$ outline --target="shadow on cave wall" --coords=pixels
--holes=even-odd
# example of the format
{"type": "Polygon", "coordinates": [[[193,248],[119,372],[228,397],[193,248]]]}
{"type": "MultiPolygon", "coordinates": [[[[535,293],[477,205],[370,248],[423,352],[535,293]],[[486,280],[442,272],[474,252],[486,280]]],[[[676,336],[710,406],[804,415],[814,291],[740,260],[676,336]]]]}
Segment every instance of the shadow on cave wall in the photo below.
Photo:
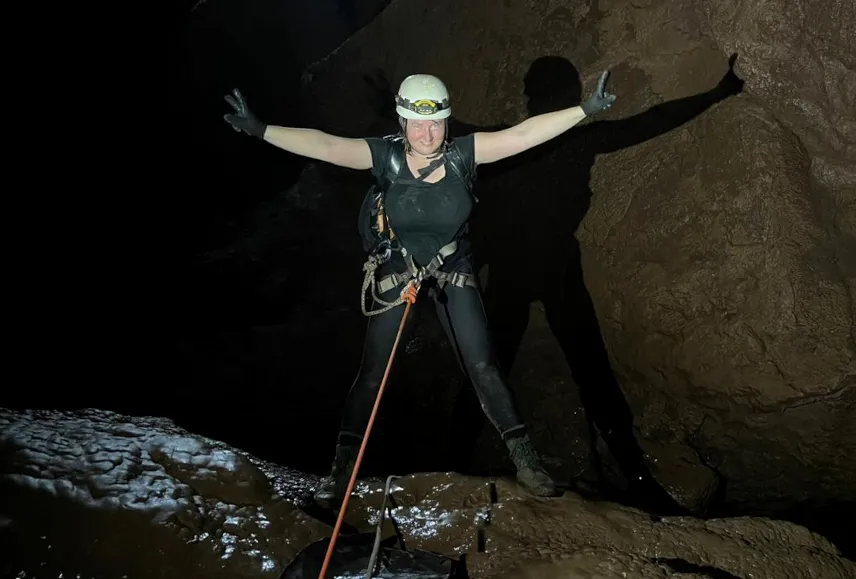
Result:
{"type": "MultiPolygon", "coordinates": [[[[596,155],[607,154],[661,135],[695,118],[717,102],[741,91],[744,83],[732,71],[736,55],[731,57],[729,70],[717,86],[707,92],[659,104],[626,119],[585,122],[552,141],[510,159],[480,167],[476,193],[480,197],[472,229],[476,267],[488,266],[485,302],[498,359],[507,374],[512,368],[529,321],[531,303],[542,301],[549,327],[564,353],[585,408],[593,441],[600,434],[629,479],[641,482],[628,493],[610,492],[611,497],[626,502],[635,491],[637,497],[628,501],[661,512],[674,511],[674,505],[651,478],[632,430],[633,417],[611,368],[582,270],[579,242],[574,235],[589,208],[592,193],[590,185],[591,171],[596,155]]],[[[718,494],[707,515],[711,517],[758,515],[789,520],[818,532],[833,541],[851,559],[856,552],[844,522],[853,518],[856,505],[784,505],[777,511],[754,512],[749,504],[736,508],[718,503],[724,499],[728,482],[721,479],[718,494]]],[[[573,64],[561,57],[547,56],[535,60],[523,82],[530,116],[578,104],[582,98],[579,74],[573,64]]],[[[471,473],[477,439],[484,428],[490,428],[471,385],[463,379],[452,414],[448,463],[430,466],[471,473]]],[[[398,131],[391,88],[383,73],[376,70],[364,78],[378,118],[374,127],[380,134],[398,131]]],[[[450,134],[459,136],[482,130],[500,130],[506,126],[477,127],[451,118],[450,134]]],[[[407,441],[400,441],[397,453],[407,453],[407,441]]],[[[558,408],[553,420],[564,420],[562,410],[558,408]]]]}
{"type": "MultiPolygon", "coordinates": [[[[582,270],[580,246],[574,234],[588,211],[592,194],[590,180],[595,157],[629,147],[668,132],[698,116],[715,103],[742,90],[742,83],[730,69],[720,83],[708,92],[659,104],[626,119],[585,122],[545,144],[508,159],[480,167],[476,193],[481,200],[474,222],[473,237],[476,267],[489,266],[485,302],[499,363],[509,375],[529,322],[530,306],[535,301],[543,302],[549,327],[565,355],[586,411],[593,442],[600,433],[630,483],[629,494],[655,501],[660,508],[674,506],[651,476],[633,432],[633,416],[613,373],[582,270]]],[[[573,106],[581,102],[581,79],[575,66],[563,57],[545,56],[534,61],[523,81],[529,117],[573,106]]],[[[470,383],[463,384],[453,411],[448,468],[470,473],[477,439],[487,423],[470,383]]],[[[382,72],[365,77],[382,127],[394,132],[396,126],[392,90],[382,72]]],[[[485,130],[499,130],[505,126],[477,127],[452,118],[449,132],[454,136],[485,130]]],[[[563,409],[558,409],[551,419],[563,420],[563,409]]],[[[597,453],[592,452],[598,468],[597,453]]]]}

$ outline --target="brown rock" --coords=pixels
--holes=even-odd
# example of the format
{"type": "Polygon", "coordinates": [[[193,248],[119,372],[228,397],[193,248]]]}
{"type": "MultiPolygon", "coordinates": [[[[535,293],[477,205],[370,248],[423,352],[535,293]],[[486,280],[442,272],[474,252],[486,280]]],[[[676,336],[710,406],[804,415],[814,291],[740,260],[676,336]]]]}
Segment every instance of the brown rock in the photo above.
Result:
{"type": "Polygon", "coordinates": [[[798,141],[757,104],[744,97],[723,103],[682,130],[615,155],[595,172],[593,189],[600,191],[579,235],[585,248],[584,265],[592,280],[593,299],[599,305],[603,330],[624,389],[633,400],[642,436],[654,436],[661,428],[720,456],[717,465],[729,482],[730,499],[765,498],[782,501],[793,495],[842,500],[852,499],[856,459],[842,450],[855,441],[851,388],[854,378],[851,304],[846,287],[832,263],[829,241],[809,203],[808,162],[798,141]],[[790,481],[782,487],[768,484],[773,473],[790,481]],[[636,169],[644,163],[646,170],[641,178],[636,169]]]}
{"type": "Polygon", "coordinates": [[[717,498],[717,494],[723,490],[719,475],[706,464],[704,459],[691,448],[679,441],[663,442],[650,437],[641,439],[641,445],[651,464],[651,469],[655,478],[677,502],[693,514],[704,515],[717,498]]]}
{"type": "Polygon", "coordinates": [[[305,546],[330,531],[328,526],[308,517],[291,502],[277,495],[264,473],[244,454],[221,443],[189,434],[165,419],[129,417],[103,411],[10,413],[4,410],[0,414],[0,450],[4,467],[0,480],[2,513],[8,520],[7,531],[13,536],[4,538],[4,564],[37,576],[160,577],[272,577],[305,546]]]}
{"type": "MultiPolygon", "coordinates": [[[[396,506],[391,511],[409,548],[427,549],[456,557],[466,551],[470,576],[474,579],[600,577],[609,578],[636,577],[645,578],[681,577],[676,573],[698,571],[706,575],[782,579],[819,577],[846,578],[856,570],[853,562],[840,557],[829,542],[797,525],[759,518],[746,518],[703,521],[687,517],[653,518],[640,511],[607,502],[590,502],[571,492],[554,499],[533,498],[511,481],[503,478],[495,482],[496,503],[491,503],[487,481],[451,474],[419,474],[396,479],[391,487],[396,506]],[[479,550],[478,536],[483,536],[484,548],[479,550]]],[[[381,503],[384,483],[366,483],[360,497],[352,498],[354,517],[371,517],[381,503]]],[[[385,536],[393,534],[391,525],[385,536]]]]}
{"type": "MultiPolygon", "coordinates": [[[[766,111],[798,135],[813,162],[817,159],[822,165],[833,166],[853,185],[852,162],[856,155],[856,58],[852,49],[856,36],[856,4],[847,0],[834,0],[823,2],[808,0],[778,0],[774,3],[751,0],[722,0],[697,4],[715,38],[724,51],[741,53],[739,71],[747,83],[749,92],[761,101],[766,111]]],[[[813,170],[814,175],[829,183],[823,175],[813,170]]]]}
{"type": "MultiPolygon", "coordinates": [[[[497,274],[496,257],[514,243],[518,278],[561,287],[578,238],[585,281],[615,371],[634,415],[637,436],[656,449],[683,447],[659,464],[676,465],[692,454],[700,476],[683,477],[697,486],[676,493],[703,511],[717,468],[728,482],[726,501],[767,505],[853,501],[856,458],[846,452],[856,441],[852,386],[856,377],[854,210],[853,124],[852,2],[724,2],[608,1],[593,5],[555,1],[501,7],[479,0],[465,3],[392,3],[377,19],[310,71],[304,97],[319,109],[312,126],[351,136],[366,135],[376,119],[369,105],[355,97],[347,108],[331,95],[354,94],[365,86],[361,75],[375,68],[385,71],[393,88],[405,75],[422,70],[440,75],[452,90],[454,115],[472,128],[513,124],[527,116],[523,80],[536,58],[554,54],[577,66],[586,95],[601,70],[612,69],[610,88],[619,98],[610,112],[594,121],[629,121],[653,106],[709,91],[725,73],[728,54],[739,52],[736,71],[748,81],[743,95],[674,122],[667,108],[660,110],[662,129],[636,142],[620,122],[603,122],[603,131],[628,142],[589,165],[597,140],[575,137],[514,169],[484,167],[481,228],[491,285],[514,277],[497,274]],[[533,185],[532,175],[547,174],[533,185]],[[594,194],[588,211],[588,186],[594,194]]],[[[568,429],[560,442],[550,435],[578,409],[566,392],[549,392],[553,385],[574,383],[555,375],[556,364],[516,371],[517,382],[527,381],[526,403],[537,442],[562,458],[580,455],[579,429],[568,429]]],[[[531,335],[543,335],[549,317],[530,317],[531,335]]],[[[531,304],[545,299],[542,290],[522,285],[531,304]]],[[[557,297],[552,309],[578,307],[557,297]]],[[[682,479],[660,469],[660,482],[682,479]]],[[[503,449],[492,439],[481,448],[503,449]]]]}
{"type": "MultiPolygon", "coordinates": [[[[95,576],[106,579],[125,577],[277,577],[303,548],[329,534],[330,527],[307,516],[295,503],[317,479],[260,461],[227,445],[191,434],[164,419],[124,416],[92,409],[78,412],[11,412],[0,408],[0,458],[4,467],[0,483],[0,544],[6,576],[95,576]],[[180,479],[167,473],[163,460],[182,475],[180,479]],[[244,478],[254,481],[254,492],[242,484],[244,478]],[[207,481],[197,488],[185,481],[207,481]]],[[[797,525],[759,518],[722,519],[707,522],[683,517],[657,518],[612,503],[587,501],[572,492],[555,499],[532,498],[509,479],[492,480],[447,473],[424,473],[397,478],[391,486],[391,515],[408,549],[424,549],[458,559],[465,553],[472,578],[539,577],[568,577],[571,571],[582,577],[675,577],[682,569],[761,579],[851,578],[856,569],[828,540],[797,525]]],[[[384,493],[384,482],[360,480],[345,520],[363,531],[374,531],[384,493]]],[[[396,531],[389,521],[382,534],[388,538],[396,531]]]]}

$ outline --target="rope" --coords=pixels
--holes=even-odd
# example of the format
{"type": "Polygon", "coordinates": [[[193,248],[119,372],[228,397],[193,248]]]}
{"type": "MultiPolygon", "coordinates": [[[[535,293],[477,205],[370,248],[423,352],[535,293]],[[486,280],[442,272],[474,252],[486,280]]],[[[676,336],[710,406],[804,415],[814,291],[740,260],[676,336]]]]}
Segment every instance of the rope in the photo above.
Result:
{"type": "Polygon", "coordinates": [[[351,494],[354,487],[359,469],[375,419],[377,415],[381,399],[385,389],[393,362],[410,309],[415,302],[419,287],[418,282],[410,282],[399,299],[407,304],[406,305],[385,371],[362,441],[344,497],[318,579],[324,579],[331,560],[337,538],[340,532],[351,494]]]}
{"type": "MultiPolygon", "coordinates": [[[[381,314],[404,303],[407,299],[406,294],[413,286],[413,284],[406,286],[399,297],[394,302],[387,302],[380,298],[377,293],[377,283],[375,273],[380,264],[380,255],[370,255],[362,267],[365,274],[361,294],[361,305],[362,313],[366,316],[372,316],[381,314]],[[366,293],[369,287],[371,287],[371,295],[375,302],[384,306],[380,309],[370,311],[366,309],[366,293]]],[[[415,303],[415,294],[412,301],[411,303],[415,303]]]]}

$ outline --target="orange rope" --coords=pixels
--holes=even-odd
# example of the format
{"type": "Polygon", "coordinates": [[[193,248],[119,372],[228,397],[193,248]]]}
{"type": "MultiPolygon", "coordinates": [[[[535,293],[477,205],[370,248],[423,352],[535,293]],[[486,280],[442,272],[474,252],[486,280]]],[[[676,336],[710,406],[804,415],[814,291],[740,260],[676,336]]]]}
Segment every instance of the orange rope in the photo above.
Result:
{"type": "Polygon", "coordinates": [[[320,573],[318,579],[324,579],[331,560],[337,538],[341,529],[351,494],[356,481],[358,472],[379,407],[382,395],[385,389],[388,378],[410,308],[415,303],[418,290],[416,283],[411,283],[404,292],[403,295],[406,305],[379,390],[364,435],[343,500],[320,573]]]}

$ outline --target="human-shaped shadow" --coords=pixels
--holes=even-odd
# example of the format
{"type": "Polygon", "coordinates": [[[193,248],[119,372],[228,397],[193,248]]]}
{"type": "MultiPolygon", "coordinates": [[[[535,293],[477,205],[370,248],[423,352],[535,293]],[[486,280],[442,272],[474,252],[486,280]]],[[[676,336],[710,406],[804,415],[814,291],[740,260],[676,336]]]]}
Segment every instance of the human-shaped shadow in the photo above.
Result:
{"type": "MultiPolygon", "coordinates": [[[[489,266],[485,302],[498,362],[506,373],[510,372],[529,321],[530,303],[542,301],[550,328],[566,358],[588,418],[592,441],[596,440],[594,425],[618,462],[630,486],[629,494],[642,504],[661,511],[674,511],[675,503],[652,477],[633,432],[633,416],[612,370],[592,302],[582,273],[580,245],[574,234],[589,208],[591,198],[590,177],[596,155],[615,152],[667,133],[701,114],[715,103],[742,91],[743,82],[732,72],[736,54],[730,57],[728,71],[713,89],[703,93],[658,104],[638,114],[623,119],[586,122],[541,145],[497,163],[479,167],[476,191],[482,202],[473,234],[475,262],[489,266]]],[[[577,105],[581,102],[581,79],[573,64],[561,56],[544,56],[534,61],[523,81],[529,117],[577,105]]],[[[485,420],[472,388],[464,385],[454,410],[452,467],[462,471],[472,464],[472,453],[485,420]]],[[[453,118],[448,127],[452,136],[501,129],[506,126],[478,127],[453,118]]],[[[388,105],[377,109],[391,127],[395,114],[388,105]]],[[[614,109],[620,112],[622,96],[619,91],[614,109]]],[[[374,91],[383,86],[374,79],[374,91]]]]}

